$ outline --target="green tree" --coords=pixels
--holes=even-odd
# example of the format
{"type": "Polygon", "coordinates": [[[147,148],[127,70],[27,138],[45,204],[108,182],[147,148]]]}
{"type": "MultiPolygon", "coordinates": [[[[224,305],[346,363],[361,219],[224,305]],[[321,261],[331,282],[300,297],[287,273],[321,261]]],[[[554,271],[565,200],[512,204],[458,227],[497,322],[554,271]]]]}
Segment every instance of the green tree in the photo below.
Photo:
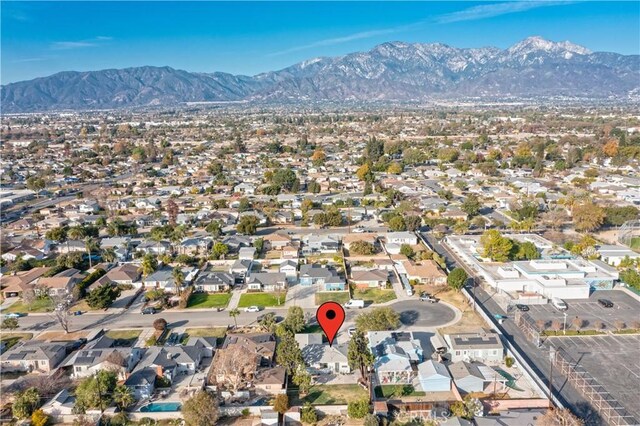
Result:
{"type": "Polygon", "coordinates": [[[111,283],[104,283],[90,292],[88,296],[86,297],[87,303],[91,308],[98,309],[105,309],[112,305],[113,302],[120,296],[121,292],[119,288],[111,283]]]}
{"type": "Polygon", "coordinates": [[[359,369],[362,378],[368,381],[367,371],[373,364],[374,358],[368,346],[368,340],[363,331],[356,329],[356,331],[349,341],[347,355],[349,366],[353,369],[359,369]]]}
{"type": "Polygon", "coordinates": [[[285,329],[294,334],[299,333],[305,328],[304,312],[302,308],[298,306],[291,306],[288,310],[287,315],[285,319],[282,324],[285,329]]]}
{"type": "Polygon", "coordinates": [[[379,426],[379,421],[377,416],[373,414],[368,414],[364,419],[363,426],[379,426]]]}
{"type": "Polygon", "coordinates": [[[217,398],[213,395],[205,390],[200,390],[192,397],[186,401],[182,407],[181,412],[187,426],[214,426],[219,418],[219,411],[217,398]]]}
{"type": "Polygon", "coordinates": [[[355,241],[349,245],[349,250],[351,254],[362,256],[375,254],[376,250],[374,245],[366,241],[355,241]]]}
{"type": "Polygon", "coordinates": [[[157,261],[154,256],[150,254],[146,254],[143,258],[139,269],[144,277],[147,277],[153,273],[157,268],[157,261]]]}
{"type": "Polygon", "coordinates": [[[500,262],[504,262],[508,260],[512,247],[512,242],[510,239],[503,237],[499,231],[495,230],[486,230],[480,238],[480,243],[483,249],[482,251],[482,255],[494,261],[500,262]]]}
{"type": "Polygon", "coordinates": [[[293,383],[297,385],[299,389],[300,395],[305,395],[310,391],[312,379],[310,374],[309,374],[304,366],[300,366],[295,373],[293,377],[293,383]]]}
{"type": "Polygon", "coordinates": [[[402,244],[400,248],[400,254],[401,254],[411,259],[415,256],[415,252],[411,246],[412,245],[406,244],[402,244]]]}
{"type": "Polygon", "coordinates": [[[101,251],[101,256],[103,261],[108,262],[113,262],[115,261],[117,257],[114,249],[112,248],[106,248],[101,251]]]}
{"type": "Polygon", "coordinates": [[[622,226],[625,222],[638,219],[640,213],[639,209],[633,206],[613,206],[604,208],[605,218],[605,224],[612,226],[622,226]]]}
{"type": "Polygon", "coordinates": [[[213,246],[212,250],[212,254],[215,259],[217,259],[224,258],[229,252],[229,247],[225,244],[221,242],[216,242],[213,246]]]}
{"type": "Polygon", "coordinates": [[[280,334],[280,340],[278,343],[276,350],[276,360],[278,364],[284,367],[289,375],[293,375],[297,371],[299,367],[303,366],[304,362],[300,348],[298,343],[295,339],[293,333],[286,331],[280,334]]]}
{"type": "Polygon", "coordinates": [[[419,229],[422,223],[422,220],[420,216],[415,215],[405,216],[404,220],[407,232],[408,231],[409,231],[413,232],[419,229]]]}
{"type": "Polygon", "coordinates": [[[528,242],[520,243],[513,241],[512,254],[515,250],[515,253],[510,257],[514,260],[532,260],[540,258],[540,254],[535,246],[532,242],[528,242]]]}
{"type": "Polygon", "coordinates": [[[387,173],[392,174],[398,175],[402,173],[404,168],[403,167],[399,162],[394,162],[390,163],[387,169],[387,173]]]}
{"type": "Polygon", "coordinates": [[[182,290],[182,288],[185,282],[185,276],[181,268],[179,267],[174,267],[172,271],[172,277],[173,277],[176,288],[177,294],[180,295],[182,290]]]}
{"type": "Polygon", "coordinates": [[[362,419],[366,417],[369,413],[369,400],[365,399],[355,401],[351,401],[348,403],[347,412],[350,418],[358,419],[362,419]]]}
{"type": "Polygon", "coordinates": [[[39,192],[40,191],[46,187],[46,183],[44,179],[39,177],[32,176],[27,179],[26,184],[27,188],[35,192],[39,192]]]}
{"type": "Polygon", "coordinates": [[[273,403],[273,407],[274,411],[275,411],[282,415],[288,411],[290,407],[288,397],[286,394],[277,394],[275,398],[273,403]]]}
{"type": "Polygon", "coordinates": [[[113,393],[113,400],[116,405],[122,410],[123,410],[131,406],[135,403],[135,399],[132,391],[130,387],[120,384],[115,387],[113,393]]]}
{"type": "Polygon", "coordinates": [[[475,194],[470,194],[472,195],[467,196],[463,203],[460,205],[461,209],[471,217],[476,216],[479,212],[482,205],[478,198],[475,194]]]}
{"type": "Polygon", "coordinates": [[[101,411],[108,407],[112,400],[111,396],[116,386],[117,380],[116,373],[112,371],[100,370],[94,375],[81,380],[75,391],[76,398],[75,405],[76,409],[80,412],[84,412],[89,409],[100,409],[101,411]]]}
{"type": "Polygon", "coordinates": [[[5,317],[1,323],[2,329],[13,330],[17,329],[19,326],[18,318],[6,317],[5,317]]]}
{"type": "Polygon", "coordinates": [[[604,223],[605,215],[605,211],[599,206],[591,202],[587,202],[582,204],[575,206],[572,213],[572,216],[576,231],[583,232],[590,232],[598,229],[604,223]]]}
{"type": "Polygon", "coordinates": [[[257,217],[252,215],[246,215],[241,217],[238,223],[236,228],[239,233],[247,235],[252,235],[256,232],[259,221],[257,217]]]}
{"type": "Polygon", "coordinates": [[[236,308],[229,311],[229,316],[233,318],[235,326],[236,329],[237,327],[237,320],[236,318],[240,313],[239,309],[236,308]]]}
{"type": "Polygon", "coordinates": [[[356,319],[356,324],[358,329],[364,332],[369,331],[381,331],[397,329],[400,325],[400,321],[399,314],[391,308],[387,307],[379,307],[373,309],[370,311],[359,315],[356,319]]]}
{"type": "Polygon", "coordinates": [[[448,276],[447,278],[447,282],[450,287],[456,290],[460,290],[464,285],[468,277],[467,273],[461,268],[454,268],[448,276]]]}
{"type": "Polygon", "coordinates": [[[315,409],[310,402],[306,402],[301,409],[301,419],[302,423],[307,424],[316,424],[318,421],[318,417],[315,409]]]}
{"type": "Polygon", "coordinates": [[[396,215],[392,217],[389,221],[389,229],[394,232],[405,231],[407,230],[406,224],[404,218],[401,216],[396,215]]]}
{"type": "Polygon", "coordinates": [[[34,411],[40,406],[40,395],[38,389],[34,387],[31,387],[19,393],[18,394],[12,406],[13,415],[19,419],[25,419],[31,416],[34,411]]]}

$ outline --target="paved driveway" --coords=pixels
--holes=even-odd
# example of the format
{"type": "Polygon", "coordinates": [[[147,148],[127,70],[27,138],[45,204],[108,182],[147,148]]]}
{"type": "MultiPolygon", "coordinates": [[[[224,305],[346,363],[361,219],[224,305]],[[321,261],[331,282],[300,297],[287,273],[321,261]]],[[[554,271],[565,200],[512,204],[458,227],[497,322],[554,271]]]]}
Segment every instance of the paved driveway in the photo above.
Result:
{"type": "Polygon", "coordinates": [[[285,307],[287,308],[291,306],[299,306],[303,308],[315,308],[315,295],[317,290],[317,286],[313,285],[309,286],[303,286],[298,283],[291,286],[287,292],[285,307]]]}

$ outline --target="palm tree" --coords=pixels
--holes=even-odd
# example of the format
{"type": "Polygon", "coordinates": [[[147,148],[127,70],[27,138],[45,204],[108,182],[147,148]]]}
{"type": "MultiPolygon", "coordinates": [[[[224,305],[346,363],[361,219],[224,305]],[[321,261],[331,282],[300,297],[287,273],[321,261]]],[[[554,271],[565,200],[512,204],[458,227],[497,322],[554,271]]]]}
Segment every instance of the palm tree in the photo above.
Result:
{"type": "Polygon", "coordinates": [[[131,390],[128,386],[122,385],[117,385],[113,392],[113,399],[117,406],[122,410],[134,404],[135,403],[135,399],[131,390]]]}
{"type": "Polygon", "coordinates": [[[69,229],[67,233],[69,239],[76,240],[80,240],[85,237],[86,233],[84,229],[80,226],[74,226],[69,229]]]}
{"type": "Polygon", "coordinates": [[[98,249],[99,247],[98,243],[96,239],[91,237],[86,237],[84,241],[85,243],[85,248],[87,252],[89,257],[90,269],[92,269],[92,253],[93,251],[98,249]]]}
{"type": "Polygon", "coordinates": [[[180,267],[175,267],[172,272],[172,275],[176,286],[176,290],[179,297],[180,296],[182,287],[185,281],[185,277],[180,267]]]}
{"type": "Polygon", "coordinates": [[[144,277],[146,277],[154,272],[157,266],[157,262],[153,256],[148,254],[144,256],[141,263],[140,270],[142,273],[144,277]]]}
{"type": "Polygon", "coordinates": [[[236,308],[229,311],[229,316],[233,318],[234,319],[235,327],[236,329],[237,327],[237,322],[236,318],[240,313],[239,309],[236,308]]]}
{"type": "Polygon", "coordinates": [[[113,262],[115,261],[117,257],[114,249],[112,248],[107,248],[102,250],[101,255],[102,259],[106,262],[113,262]]]}

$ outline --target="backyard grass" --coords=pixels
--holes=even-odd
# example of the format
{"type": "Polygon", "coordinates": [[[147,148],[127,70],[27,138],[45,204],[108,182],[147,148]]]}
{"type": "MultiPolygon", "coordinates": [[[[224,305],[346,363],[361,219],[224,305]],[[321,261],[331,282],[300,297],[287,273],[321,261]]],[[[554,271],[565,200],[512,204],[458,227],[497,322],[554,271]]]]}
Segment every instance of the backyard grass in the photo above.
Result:
{"type": "Polygon", "coordinates": [[[231,297],[231,293],[208,294],[204,293],[193,293],[189,299],[187,306],[187,308],[223,308],[227,306],[231,297]]]}
{"type": "Polygon", "coordinates": [[[309,324],[305,325],[305,327],[302,332],[305,333],[322,333],[322,330],[319,324],[315,323],[313,324],[309,324]]]}
{"type": "Polygon", "coordinates": [[[252,306],[267,307],[280,306],[284,305],[286,297],[284,293],[280,296],[280,303],[278,303],[278,298],[275,294],[271,293],[246,293],[241,295],[238,306],[239,308],[243,308],[252,306]]]}
{"type": "Polygon", "coordinates": [[[324,303],[329,301],[333,301],[338,303],[343,304],[350,300],[350,293],[347,291],[337,291],[333,292],[317,292],[315,295],[315,299],[316,305],[320,305],[324,303]]]}
{"type": "Polygon", "coordinates": [[[358,289],[354,290],[354,299],[361,299],[367,302],[373,303],[375,304],[380,303],[384,303],[396,299],[396,295],[393,289],[386,290],[386,289],[371,288],[369,289],[358,289]]]}
{"type": "Polygon", "coordinates": [[[367,391],[357,384],[345,384],[343,385],[318,385],[312,386],[308,394],[301,398],[300,397],[297,390],[290,395],[292,400],[292,405],[301,405],[308,401],[314,405],[338,405],[347,404],[348,402],[368,398],[367,391]]]}
{"type": "Polygon", "coordinates": [[[141,329],[129,329],[127,330],[110,330],[106,332],[106,336],[110,338],[115,340],[115,346],[124,347],[129,347],[133,345],[140,335],[142,331],[141,329]]]}
{"type": "Polygon", "coordinates": [[[422,391],[416,391],[412,385],[383,385],[375,387],[374,391],[377,397],[390,398],[397,398],[405,396],[424,396],[427,394],[422,391]]]}
{"type": "Polygon", "coordinates": [[[10,333],[4,332],[0,334],[0,340],[6,344],[5,350],[10,348],[16,344],[21,340],[28,340],[33,337],[33,333],[10,333]]]}
{"type": "Polygon", "coordinates": [[[635,249],[640,249],[640,237],[633,237],[630,242],[630,248],[635,249]]]}
{"type": "Polygon", "coordinates": [[[8,308],[3,310],[3,313],[27,313],[31,312],[36,313],[41,313],[51,311],[53,308],[53,303],[51,299],[45,298],[47,299],[36,299],[31,305],[27,305],[20,301],[14,303],[8,308]]]}

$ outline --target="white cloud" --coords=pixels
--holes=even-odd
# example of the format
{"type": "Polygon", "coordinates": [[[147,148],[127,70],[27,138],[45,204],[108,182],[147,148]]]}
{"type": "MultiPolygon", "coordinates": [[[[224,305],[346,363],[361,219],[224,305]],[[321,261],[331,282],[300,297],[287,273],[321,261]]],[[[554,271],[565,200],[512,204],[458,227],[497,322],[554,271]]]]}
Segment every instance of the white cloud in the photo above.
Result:
{"type": "Polygon", "coordinates": [[[436,18],[436,22],[441,24],[465,21],[484,19],[507,14],[522,12],[536,8],[561,5],[570,4],[570,1],[517,1],[513,2],[504,2],[491,4],[487,4],[475,6],[463,10],[441,15],[436,18]]]}
{"type": "Polygon", "coordinates": [[[53,50],[67,50],[99,46],[101,43],[112,40],[112,37],[102,36],[98,36],[91,39],[82,40],[76,41],[55,41],[50,44],[50,48],[53,50]]]}

